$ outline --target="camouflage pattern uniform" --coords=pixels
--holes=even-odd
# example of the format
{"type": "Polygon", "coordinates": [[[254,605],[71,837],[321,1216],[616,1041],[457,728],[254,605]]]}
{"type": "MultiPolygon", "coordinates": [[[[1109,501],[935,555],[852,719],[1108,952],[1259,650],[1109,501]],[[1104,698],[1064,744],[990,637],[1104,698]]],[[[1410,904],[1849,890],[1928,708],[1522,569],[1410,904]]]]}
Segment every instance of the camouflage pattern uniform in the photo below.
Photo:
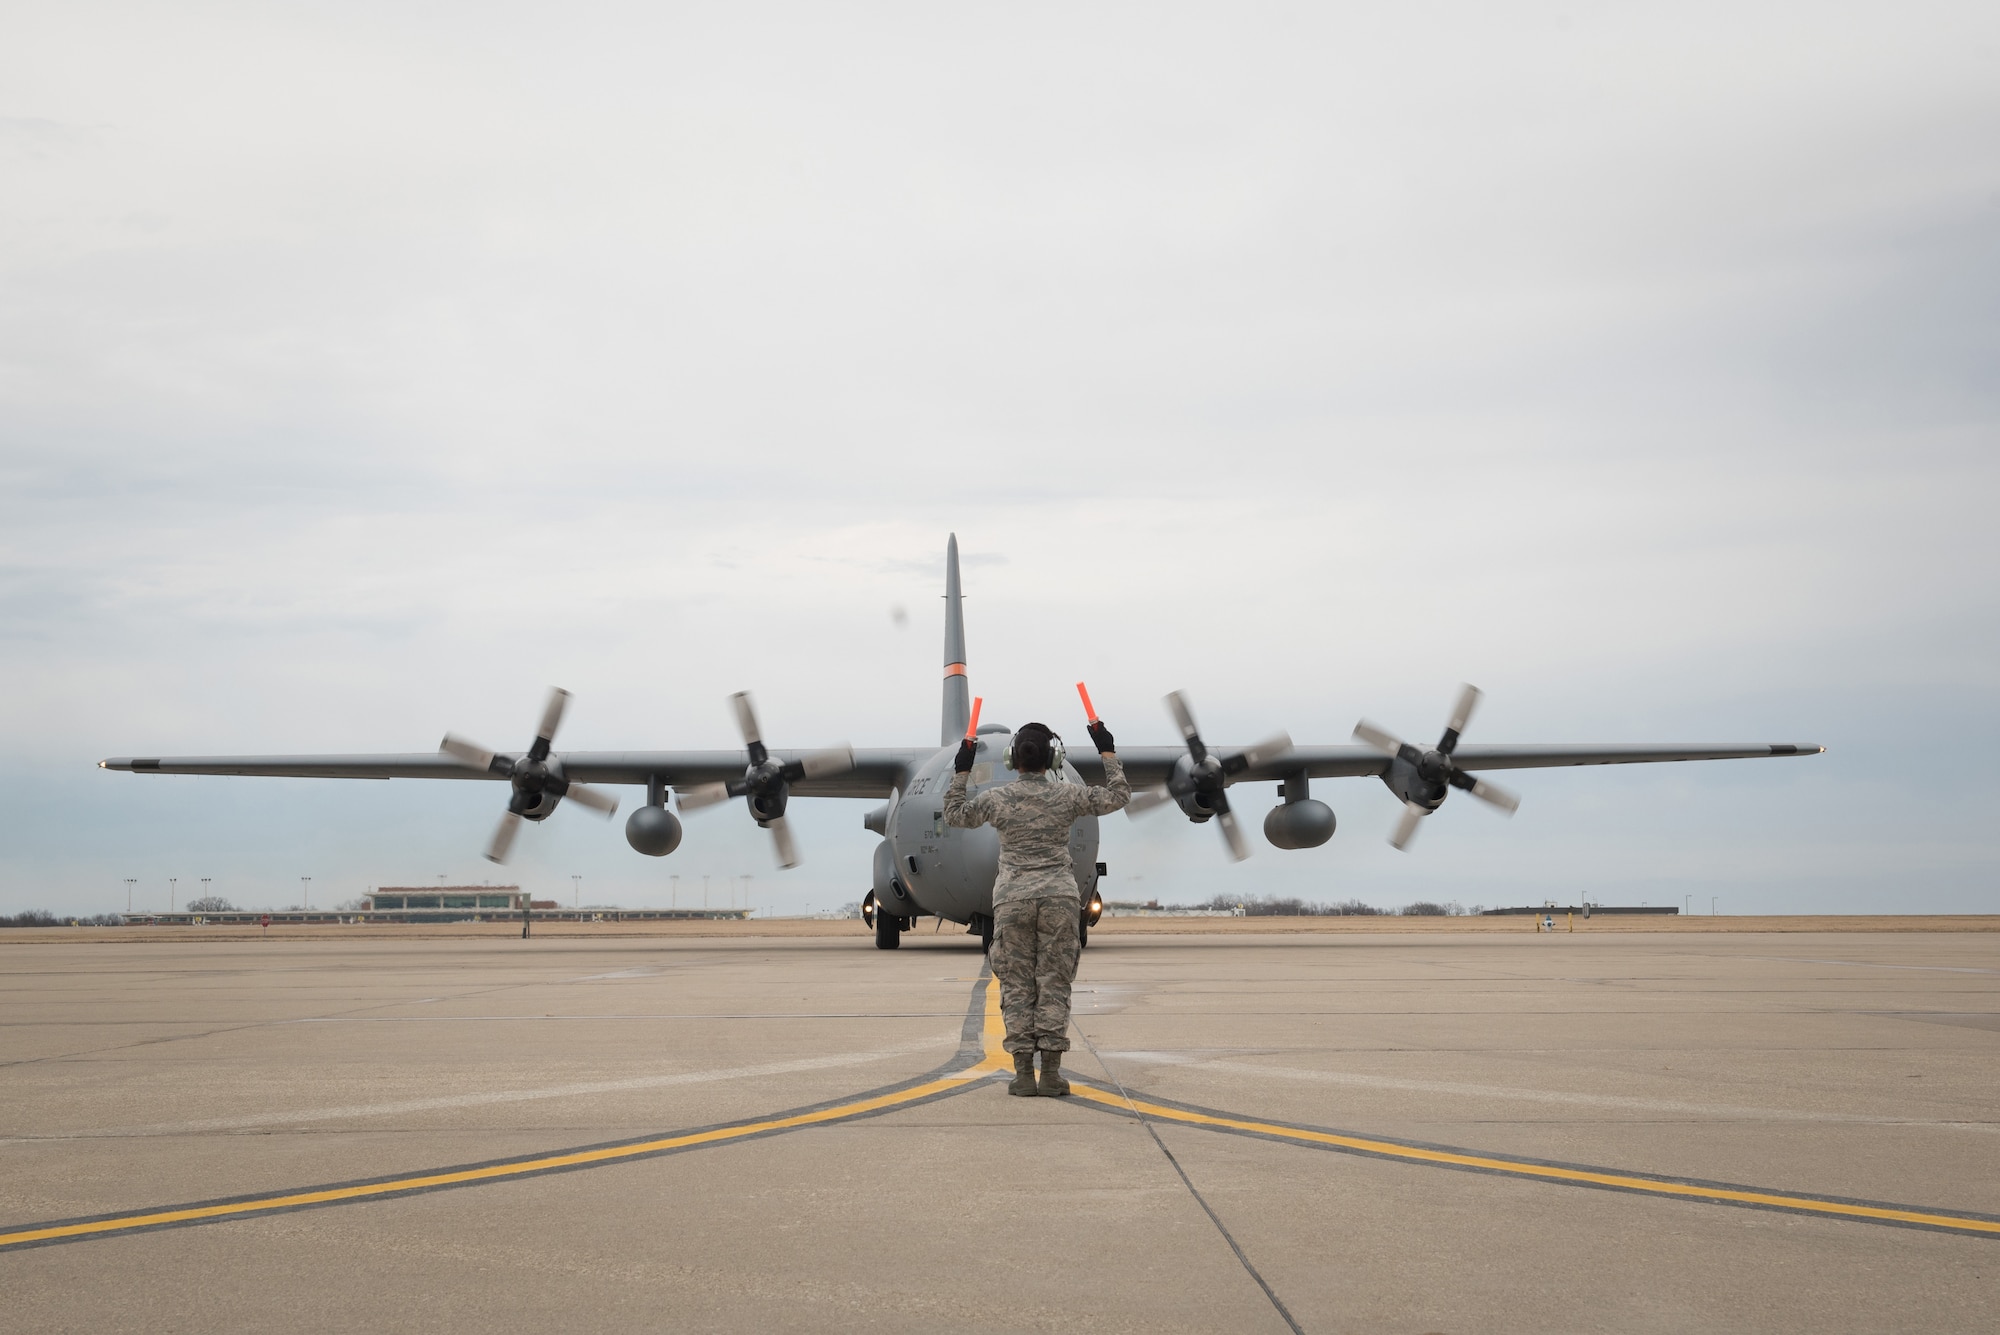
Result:
{"type": "Polygon", "coordinates": [[[1067,1051],[1071,989],[1078,961],[1081,900],[1069,846],[1070,827],[1082,816],[1112,814],[1126,805],[1131,793],[1116,754],[1103,755],[1107,784],[1087,787],[1061,781],[1046,773],[1026,774],[967,799],[968,773],[956,773],[944,800],[944,819],[954,827],[995,826],[1001,841],[998,877],[994,889],[995,934],[989,960],[1000,985],[1006,1052],[1067,1051]]]}

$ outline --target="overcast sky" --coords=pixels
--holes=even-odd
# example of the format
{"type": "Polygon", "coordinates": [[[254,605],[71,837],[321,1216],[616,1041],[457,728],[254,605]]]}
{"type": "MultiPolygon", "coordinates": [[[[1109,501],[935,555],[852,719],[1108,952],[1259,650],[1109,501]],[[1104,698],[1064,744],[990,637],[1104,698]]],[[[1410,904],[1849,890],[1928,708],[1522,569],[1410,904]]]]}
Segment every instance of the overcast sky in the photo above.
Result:
{"type": "MultiPolygon", "coordinates": [[[[1374,901],[1680,903],[1731,911],[1998,911],[2000,650],[1993,501],[2000,476],[2000,13],[1992,3],[1565,5],[107,5],[72,2],[11,12],[0,60],[0,717],[16,757],[0,827],[0,908],[77,912],[165,906],[170,876],[250,905],[340,902],[375,884],[496,876],[478,855],[505,800],[500,786],[133,777],[94,769],[103,755],[432,749],[445,729],[520,748],[551,683],[576,692],[562,747],[732,747],[728,692],[753,688],[775,745],[922,744],[936,739],[943,546],[955,530],[965,553],[971,677],[991,720],[1082,729],[1070,683],[1082,676],[1122,741],[1171,742],[1162,694],[1187,689],[1210,736],[1344,742],[1359,715],[1428,740],[1464,679],[1488,690],[1472,741],[1816,741],[1817,759],[1521,774],[1514,821],[1460,798],[1395,854],[1393,798],[1371,779],[1320,782],[1341,829],[1325,848],[1227,863],[1215,832],[1169,818],[1104,824],[1114,895],[1179,899],[1264,892],[1374,901]]],[[[806,867],[784,874],[739,808],[703,812],[670,859],[632,854],[614,825],[570,809],[525,834],[505,880],[587,901],[658,904],[748,872],[753,903],[778,913],[857,900],[870,883],[863,802],[795,806],[806,867]]]]}

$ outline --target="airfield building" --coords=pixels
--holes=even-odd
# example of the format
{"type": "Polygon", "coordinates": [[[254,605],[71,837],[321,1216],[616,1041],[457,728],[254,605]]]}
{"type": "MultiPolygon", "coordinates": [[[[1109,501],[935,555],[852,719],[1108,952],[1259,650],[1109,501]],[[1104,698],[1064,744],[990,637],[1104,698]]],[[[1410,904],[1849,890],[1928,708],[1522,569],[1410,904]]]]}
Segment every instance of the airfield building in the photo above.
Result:
{"type": "MultiPolygon", "coordinates": [[[[474,916],[480,913],[518,913],[531,906],[529,895],[517,886],[420,886],[398,887],[382,886],[364,898],[364,912],[385,917],[412,917],[429,921],[474,916]]],[[[555,908],[553,901],[532,907],[555,908]]]]}

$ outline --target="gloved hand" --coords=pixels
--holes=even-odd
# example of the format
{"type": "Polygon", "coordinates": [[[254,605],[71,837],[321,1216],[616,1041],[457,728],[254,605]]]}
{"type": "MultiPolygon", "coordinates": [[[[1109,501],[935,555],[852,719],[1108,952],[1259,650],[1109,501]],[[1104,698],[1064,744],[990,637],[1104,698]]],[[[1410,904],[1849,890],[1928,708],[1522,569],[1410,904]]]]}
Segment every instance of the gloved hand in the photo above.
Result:
{"type": "Polygon", "coordinates": [[[1087,730],[1098,751],[1102,754],[1113,752],[1115,748],[1111,732],[1101,719],[1090,723],[1087,730]]]}
{"type": "Polygon", "coordinates": [[[961,743],[954,760],[954,769],[956,773],[968,773],[973,769],[976,752],[976,744],[972,738],[965,738],[961,743]]]}

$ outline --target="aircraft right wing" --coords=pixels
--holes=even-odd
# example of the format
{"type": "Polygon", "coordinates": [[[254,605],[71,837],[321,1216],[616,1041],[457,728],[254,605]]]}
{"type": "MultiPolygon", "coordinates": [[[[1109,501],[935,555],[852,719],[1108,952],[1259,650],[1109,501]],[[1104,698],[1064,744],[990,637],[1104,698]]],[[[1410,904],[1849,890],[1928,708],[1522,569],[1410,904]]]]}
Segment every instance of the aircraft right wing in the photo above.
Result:
{"type": "MultiPolygon", "coordinates": [[[[272,756],[121,757],[99,761],[100,768],[140,773],[288,777],[295,778],[500,780],[500,775],[463,764],[446,755],[431,752],[272,756]]],[[[567,752],[554,754],[568,780],[590,784],[643,784],[656,774],[671,788],[741,779],[746,763],[742,750],[702,751],[567,752]]],[[[797,796],[885,797],[909,767],[934,754],[935,749],[876,748],[854,750],[854,768],[843,773],[799,780],[790,786],[797,796]]],[[[808,752],[772,751],[780,762],[804,758],[808,752]]],[[[518,753],[495,753],[512,760],[518,753]]]]}

